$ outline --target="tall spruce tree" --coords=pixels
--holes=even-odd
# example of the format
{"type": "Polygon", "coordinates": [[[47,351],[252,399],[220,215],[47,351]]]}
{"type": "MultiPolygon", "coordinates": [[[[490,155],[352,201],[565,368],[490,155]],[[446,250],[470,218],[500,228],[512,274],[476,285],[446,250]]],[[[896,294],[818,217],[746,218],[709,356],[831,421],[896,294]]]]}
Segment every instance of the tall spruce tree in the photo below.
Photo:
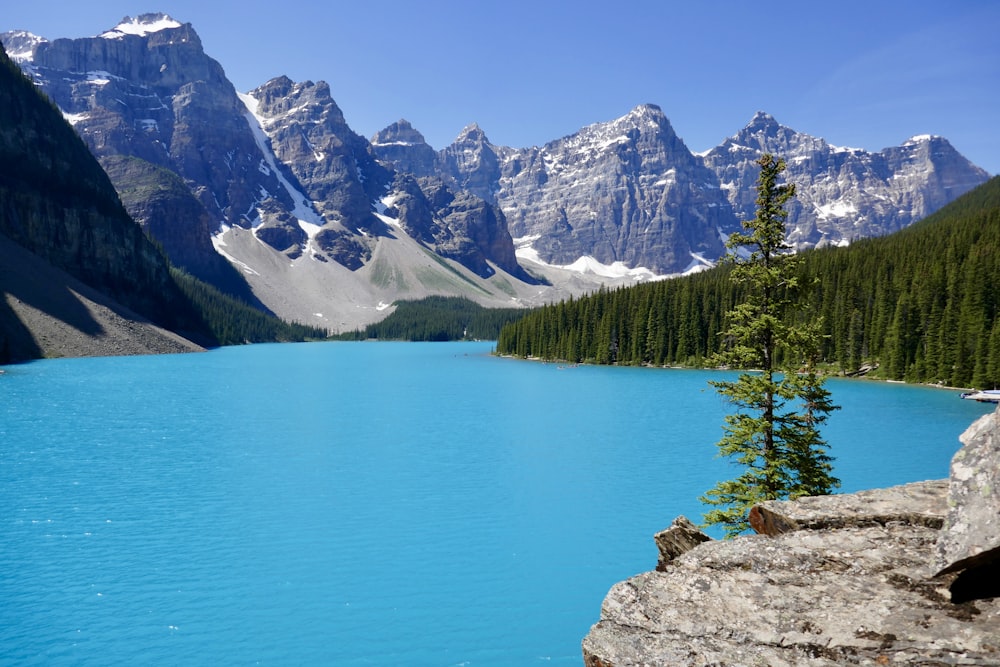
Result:
{"type": "Polygon", "coordinates": [[[731,281],[745,288],[746,299],[728,312],[729,328],[724,332],[725,344],[714,360],[718,365],[746,370],[734,381],[710,382],[737,410],[725,418],[723,439],[718,443],[720,456],[728,457],[744,469],[736,479],[721,481],[700,499],[713,508],[704,515],[707,525],[721,524],[729,537],[748,530],[748,509],[762,501],[828,493],[839,485],[818,429],[835,407],[814,366],[820,330],[815,320],[789,317],[796,286],[795,269],[798,260],[785,241],[786,204],[795,194],[794,184],[779,184],[778,179],[786,163],[767,153],[758,160],[761,170],[757,185],[756,217],[743,223],[743,232],[731,235],[727,241],[727,261],[732,263],[731,281]]]}

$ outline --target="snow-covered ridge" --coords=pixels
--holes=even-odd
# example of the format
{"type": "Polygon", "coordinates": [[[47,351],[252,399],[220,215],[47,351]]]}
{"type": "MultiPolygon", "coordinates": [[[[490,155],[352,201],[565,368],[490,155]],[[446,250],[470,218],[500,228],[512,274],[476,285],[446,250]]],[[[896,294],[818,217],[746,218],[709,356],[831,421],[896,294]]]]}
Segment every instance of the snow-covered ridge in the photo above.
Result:
{"type": "Polygon", "coordinates": [[[165,14],[143,14],[135,18],[126,17],[116,26],[110,30],[98,36],[105,39],[121,39],[126,35],[144,36],[167,29],[179,28],[183,25],[165,14]]]}

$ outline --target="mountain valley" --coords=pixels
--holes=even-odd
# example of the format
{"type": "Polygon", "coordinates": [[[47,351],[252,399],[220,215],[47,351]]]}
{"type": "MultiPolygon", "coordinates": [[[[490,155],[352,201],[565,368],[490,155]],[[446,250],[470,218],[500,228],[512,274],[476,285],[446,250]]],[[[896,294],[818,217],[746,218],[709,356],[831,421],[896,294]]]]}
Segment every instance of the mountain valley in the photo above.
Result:
{"type": "Polygon", "coordinates": [[[429,147],[418,130],[403,119],[366,139],[351,130],[327,83],[277,77],[246,93],[237,92],[219,63],[206,54],[193,27],[162,14],[144,14],[93,38],[48,40],[18,31],[0,35],[10,56],[56,104],[106,170],[130,215],[159,243],[175,266],[262,310],[333,332],[350,331],[385,317],[397,300],[436,295],[464,296],[486,306],[533,306],[609,287],[702,270],[723,255],[723,238],[753,213],[754,158],[767,151],[785,157],[798,192],[789,220],[789,239],[798,249],[841,244],[902,229],[987,180],[989,174],[965,160],[943,137],[916,137],[880,152],[841,148],[783,126],[763,112],[713,150],[693,155],[657,105],[641,104],[619,119],[594,124],[540,147],[516,148],[492,145],[483,129],[472,123],[444,150],[429,147]]]}

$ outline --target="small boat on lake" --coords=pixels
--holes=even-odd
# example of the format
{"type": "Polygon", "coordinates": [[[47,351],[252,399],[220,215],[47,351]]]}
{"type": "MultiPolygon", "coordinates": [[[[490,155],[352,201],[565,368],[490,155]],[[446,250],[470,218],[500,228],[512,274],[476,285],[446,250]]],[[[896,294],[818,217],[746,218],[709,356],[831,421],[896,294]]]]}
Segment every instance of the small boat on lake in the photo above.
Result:
{"type": "Polygon", "coordinates": [[[961,398],[983,402],[1000,403],[1000,390],[993,389],[995,390],[986,390],[967,392],[961,394],[961,398]]]}

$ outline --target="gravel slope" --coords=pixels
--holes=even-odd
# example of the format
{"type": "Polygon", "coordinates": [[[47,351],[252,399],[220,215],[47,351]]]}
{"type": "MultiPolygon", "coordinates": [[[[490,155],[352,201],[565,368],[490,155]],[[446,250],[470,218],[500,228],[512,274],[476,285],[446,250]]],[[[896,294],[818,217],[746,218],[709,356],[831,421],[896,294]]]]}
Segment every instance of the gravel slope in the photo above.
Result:
{"type": "Polygon", "coordinates": [[[0,233],[0,359],[18,361],[36,358],[126,355],[202,351],[201,347],[182,337],[152,324],[114,301],[47,263],[0,233]]]}

